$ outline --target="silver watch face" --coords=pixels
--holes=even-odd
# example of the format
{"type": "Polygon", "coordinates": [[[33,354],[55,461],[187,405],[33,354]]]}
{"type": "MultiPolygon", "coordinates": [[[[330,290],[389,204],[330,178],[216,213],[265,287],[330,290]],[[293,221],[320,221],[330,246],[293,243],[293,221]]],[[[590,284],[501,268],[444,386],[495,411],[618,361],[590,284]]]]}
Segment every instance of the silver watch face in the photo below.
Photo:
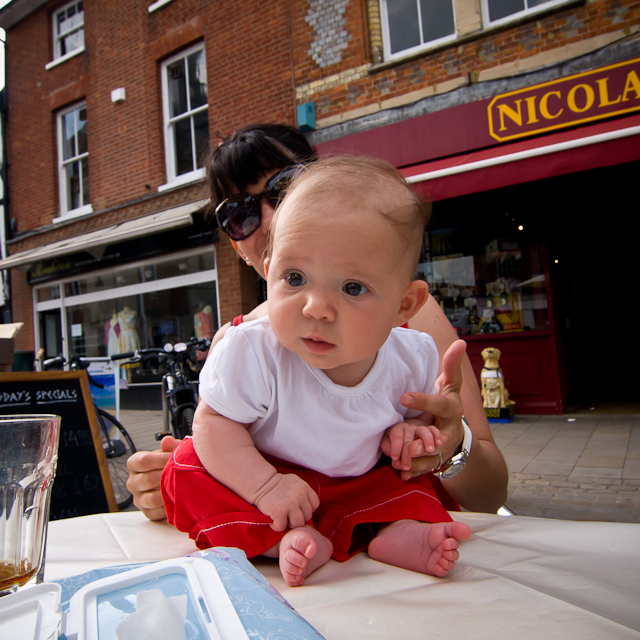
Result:
{"type": "Polygon", "coordinates": [[[472,442],[472,433],[463,415],[462,422],[464,434],[460,452],[456,454],[446,461],[436,470],[432,473],[437,477],[444,479],[452,478],[459,474],[466,466],[469,455],[472,442]]]}
{"type": "Polygon", "coordinates": [[[457,475],[466,467],[467,461],[467,456],[465,452],[463,452],[452,458],[447,466],[439,475],[441,478],[446,479],[453,477],[457,475]]]}

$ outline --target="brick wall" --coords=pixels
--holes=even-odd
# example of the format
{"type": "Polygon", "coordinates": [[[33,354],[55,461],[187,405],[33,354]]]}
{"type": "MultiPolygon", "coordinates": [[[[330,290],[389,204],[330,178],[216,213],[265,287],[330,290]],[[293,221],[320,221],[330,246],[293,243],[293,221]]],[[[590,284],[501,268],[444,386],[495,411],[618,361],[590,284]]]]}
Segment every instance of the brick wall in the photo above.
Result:
{"type": "MultiPolygon", "coordinates": [[[[110,211],[77,222],[58,233],[52,230],[37,241],[26,239],[11,252],[66,235],[72,235],[193,199],[197,190],[188,186],[176,193],[158,194],[157,187],[166,182],[159,63],[170,54],[205,38],[209,87],[209,118],[212,143],[217,142],[216,134],[228,135],[239,125],[257,121],[294,121],[294,103],[315,100],[320,127],[384,107],[383,103],[415,99],[421,93],[442,90],[525,68],[528,60],[543,62],[566,57],[573,46],[606,42],[608,36],[636,33],[640,19],[640,2],[629,0],[593,0],[502,29],[466,34],[460,41],[405,61],[372,65],[372,50],[379,46],[375,0],[308,0],[301,2],[242,0],[177,0],[149,15],[148,0],[89,1],[85,3],[85,52],[46,71],[45,66],[51,59],[51,13],[61,2],[50,2],[10,30],[7,39],[8,125],[11,215],[17,219],[19,234],[48,226],[58,214],[56,112],[82,99],[87,101],[91,201],[95,212],[110,211]],[[111,90],[124,86],[127,100],[113,105],[111,90]]],[[[458,8],[477,5],[480,0],[455,0],[458,8]]]]}
{"type": "MultiPolygon", "coordinates": [[[[345,17],[339,26],[347,32],[341,38],[340,59],[332,64],[325,64],[334,45],[330,40],[324,45],[328,51],[324,56],[308,44],[323,36],[304,23],[311,17],[317,22],[318,7],[333,3],[337,17],[341,16],[342,2],[314,2],[294,3],[296,82],[296,94],[299,102],[315,101],[318,128],[324,127],[404,104],[410,104],[422,98],[481,81],[509,77],[516,73],[571,59],[634,36],[640,32],[640,3],[635,0],[591,0],[579,3],[507,26],[483,30],[479,18],[480,0],[455,0],[459,40],[402,60],[376,64],[381,39],[376,0],[350,0],[345,17]]],[[[331,27],[325,14],[326,28],[331,27]]]]}
{"type": "Polygon", "coordinates": [[[226,238],[222,238],[217,247],[217,265],[220,276],[218,286],[221,325],[226,323],[242,313],[247,313],[257,305],[257,276],[254,270],[246,265],[240,258],[226,238]]]}
{"type": "MultiPolygon", "coordinates": [[[[178,0],[149,15],[147,0],[85,1],[85,52],[45,71],[45,65],[51,61],[51,11],[61,3],[49,3],[10,30],[7,39],[7,81],[10,109],[8,125],[11,213],[18,221],[18,234],[49,225],[59,213],[57,171],[56,112],[76,102],[87,100],[91,204],[95,212],[121,205],[123,220],[141,211],[128,204],[150,196],[166,181],[164,153],[160,64],[163,59],[204,38],[206,47],[211,139],[216,143],[216,131],[228,136],[238,125],[253,121],[294,121],[294,109],[286,2],[262,3],[253,1],[212,3],[205,0],[178,0]],[[110,91],[121,87],[126,89],[126,101],[112,104],[110,91]],[[258,35],[265,30],[271,35],[271,40],[258,35]]],[[[92,222],[79,223],[78,228],[67,228],[67,233],[76,234],[118,218],[112,213],[92,222]]],[[[153,205],[157,210],[172,206],[176,196],[168,194],[157,198],[153,205]]],[[[181,200],[188,201],[193,195],[187,187],[181,200]]]]}
{"type": "MultiPolygon", "coordinates": [[[[8,143],[10,215],[17,220],[17,237],[8,245],[11,254],[206,197],[206,189],[198,183],[159,193],[158,187],[166,182],[160,68],[162,60],[204,39],[207,59],[210,130],[213,145],[218,140],[216,134],[228,135],[240,124],[262,121],[294,122],[294,90],[292,80],[287,2],[177,0],[150,14],[147,0],[88,0],[84,2],[85,52],[45,70],[52,57],[51,15],[63,2],[50,2],[10,29],[7,37],[8,143]],[[79,219],[52,223],[59,213],[56,113],[78,101],[86,101],[92,213],[79,219]],[[123,87],[127,100],[115,104],[111,102],[111,90],[123,87]]],[[[220,301],[223,322],[256,306],[257,278],[239,259],[224,239],[219,253],[220,301]]],[[[18,338],[17,349],[33,348],[32,292],[24,273],[14,269],[12,273],[12,304],[14,320],[26,323],[18,338]]]]}
{"type": "MultiPolygon", "coordinates": [[[[10,244],[10,254],[201,198],[206,194],[198,184],[159,193],[158,187],[166,182],[160,74],[161,60],[204,38],[207,62],[211,144],[240,126],[252,122],[295,122],[295,104],[315,101],[319,129],[481,81],[499,78],[566,60],[637,35],[640,22],[640,0],[586,0],[507,27],[481,31],[479,0],[455,0],[460,37],[457,41],[397,62],[380,62],[381,39],[377,0],[271,0],[175,0],[149,15],[150,0],[84,0],[86,51],[46,71],[45,67],[52,59],[51,14],[62,2],[50,2],[9,30],[7,37],[8,142],[10,216],[16,218],[19,239],[10,244]],[[87,102],[91,201],[95,214],[69,222],[51,224],[59,214],[56,112],[80,100],[87,102]],[[111,103],[111,91],[122,86],[127,91],[124,103],[111,103]]],[[[223,239],[218,256],[222,322],[254,306],[257,280],[223,239]]],[[[32,342],[31,291],[22,272],[12,271],[14,319],[28,324],[19,337],[19,349],[32,342]]]]}
{"type": "Polygon", "coordinates": [[[22,322],[24,326],[17,335],[15,339],[14,346],[16,351],[34,349],[34,331],[33,318],[32,289],[26,284],[26,274],[18,269],[11,269],[10,273],[11,283],[11,300],[13,319],[14,322],[22,322]]]}
{"type": "Polygon", "coordinates": [[[22,22],[7,34],[6,51],[6,80],[8,103],[7,142],[7,156],[9,177],[10,215],[17,219],[18,231],[26,231],[51,222],[58,212],[55,131],[55,120],[49,106],[49,94],[84,77],[86,64],[85,59],[77,58],[69,61],[69,78],[63,83],[54,83],[52,76],[45,73],[45,66],[51,59],[51,46],[49,17],[46,11],[42,10],[34,13],[30,19],[22,22]]]}

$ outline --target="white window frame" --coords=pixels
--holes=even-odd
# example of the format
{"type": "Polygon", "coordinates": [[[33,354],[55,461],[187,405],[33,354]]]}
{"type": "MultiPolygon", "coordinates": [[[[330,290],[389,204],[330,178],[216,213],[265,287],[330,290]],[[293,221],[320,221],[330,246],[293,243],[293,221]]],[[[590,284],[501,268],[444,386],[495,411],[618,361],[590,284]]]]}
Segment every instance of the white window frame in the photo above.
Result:
{"type": "MultiPolygon", "coordinates": [[[[169,89],[167,75],[167,70],[170,65],[181,59],[186,60],[188,56],[197,51],[204,50],[204,42],[200,42],[163,61],[161,65],[161,76],[163,107],[165,152],[167,184],[159,186],[159,191],[161,191],[202,179],[205,175],[204,169],[195,167],[197,160],[195,135],[193,135],[193,116],[203,112],[208,112],[209,107],[208,100],[206,104],[194,109],[190,109],[176,117],[170,117],[169,100],[169,89]],[[192,151],[194,162],[194,170],[177,176],[176,153],[173,131],[173,124],[186,118],[190,118],[192,125],[192,151]]],[[[187,100],[190,94],[187,90],[187,100]]]]}
{"type": "MultiPolygon", "coordinates": [[[[509,23],[524,17],[534,15],[564,5],[568,4],[573,0],[551,0],[540,5],[529,8],[528,7],[522,10],[492,22],[490,19],[489,8],[489,0],[481,0],[483,25],[486,27],[491,27],[509,23]]],[[[529,0],[524,0],[526,6],[529,0]]]]}
{"type": "Polygon", "coordinates": [[[80,23],[75,25],[61,34],[58,30],[58,16],[67,11],[70,7],[80,5],[83,0],[73,0],[52,13],[52,21],[53,47],[53,61],[60,61],[65,60],[84,50],[84,5],[82,8],[82,19],[80,23]],[[61,53],[61,45],[62,39],[72,33],[79,31],[82,30],[82,43],[74,49],[65,53],[61,53]]]}
{"type": "Polygon", "coordinates": [[[152,13],[156,11],[170,3],[174,1],[172,0],[157,0],[148,6],[148,13],[152,13]]]}
{"type": "MultiPolygon", "coordinates": [[[[66,167],[72,163],[78,162],[80,174],[79,186],[82,194],[83,185],[82,176],[82,160],[89,157],[89,152],[87,151],[66,159],[64,157],[64,120],[65,116],[73,112],[77,114],[81,108],[86,108],[86,102],[83,102],[75,104],[61,111],[57,115],[58,155],[58,171],[60,203],[60,217],[53,220],[56,222],[74,217],[85,215],[93,211],[91,204],[85,204],[73,209],[68,209],[68,195],[66,173],[66,167]]],[[[84,200],[83,196],[80,200],[84,200]]]]}
{"type": "MultiPolygon", "coordinates": [[[[392,60],[405,57],[423,51],[430,49],[445,43],[453,41],[457,39],[457,26],[455,0],[440,0],[450,2],[453,10],[453,16],[454,32],[449,35],[417,45],[413,47],[399,51],[395,53],[391,53],[391,42],[387,8],[387,0],[380,0],[380,16],[381,20],[384,54],[385,61],[392,60]]],[[[418,24],[420,32],[420,39],[423,40],[421,13],[421,9],[419,0],[415,0],[418,12],[418,24]]]]}

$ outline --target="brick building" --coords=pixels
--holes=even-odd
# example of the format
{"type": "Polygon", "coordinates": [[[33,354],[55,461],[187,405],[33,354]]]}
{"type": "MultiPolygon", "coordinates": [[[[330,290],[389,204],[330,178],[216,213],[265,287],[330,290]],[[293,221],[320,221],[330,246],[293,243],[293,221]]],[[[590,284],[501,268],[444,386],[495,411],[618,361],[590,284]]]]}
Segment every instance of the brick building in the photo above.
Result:
{"type": "Polygon", "coordinates": [[[14,0],[0,12],[0,25],[7,30],[8,168],[7,257],[0,266],[10,269],[13,320],[25,322],[17,347],[28,351],[42,347],[52,354],[64,349],[91,356],[108,353],[114,325],[119,327],[118,341],[151,346],[193,334],[195,324],[213,327],[254,306],[261,292],[258,281],[201,213],[206,197],[198,161],[201,150],[245,123],[262,121],[300,123],[321,155],[342,151],[386,157],[434,201],[434,218],[419,271],[466,342],[475,367],[481,369],[480,351],[489,344],[500,347],[509,388],[520,412],[560,412],[586,401],[631,399],[631,382],[626,382],[628,350],[617,320],[629,307],[633,252],[624,213],[637,207],[633,191],[640,160],[640,2],[632,0],[277,0],[267,3],[245,0],[72,1],[14,0]],[[594,376],[588,340],[596,328],[612,376],[594,376]]]}

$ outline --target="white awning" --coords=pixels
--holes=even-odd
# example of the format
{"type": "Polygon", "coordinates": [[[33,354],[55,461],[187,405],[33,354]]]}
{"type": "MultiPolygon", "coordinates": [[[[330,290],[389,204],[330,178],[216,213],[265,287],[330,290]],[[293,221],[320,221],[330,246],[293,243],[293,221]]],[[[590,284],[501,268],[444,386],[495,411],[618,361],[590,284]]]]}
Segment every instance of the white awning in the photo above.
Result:
{"type": "Polygon", "coordinates": [[[91,232],[20,252],[0,261],[0,269],[6,269],[16,267],[27,267],[36,262],[80,251],[87,251],[95,255],[101,255],[107,246],[130,239],[192,224],[192,213],[204,207],[209,201],[205,199],[166,210],[153,214],[119,223],[103,229],[96,230],[91,232]]]}

